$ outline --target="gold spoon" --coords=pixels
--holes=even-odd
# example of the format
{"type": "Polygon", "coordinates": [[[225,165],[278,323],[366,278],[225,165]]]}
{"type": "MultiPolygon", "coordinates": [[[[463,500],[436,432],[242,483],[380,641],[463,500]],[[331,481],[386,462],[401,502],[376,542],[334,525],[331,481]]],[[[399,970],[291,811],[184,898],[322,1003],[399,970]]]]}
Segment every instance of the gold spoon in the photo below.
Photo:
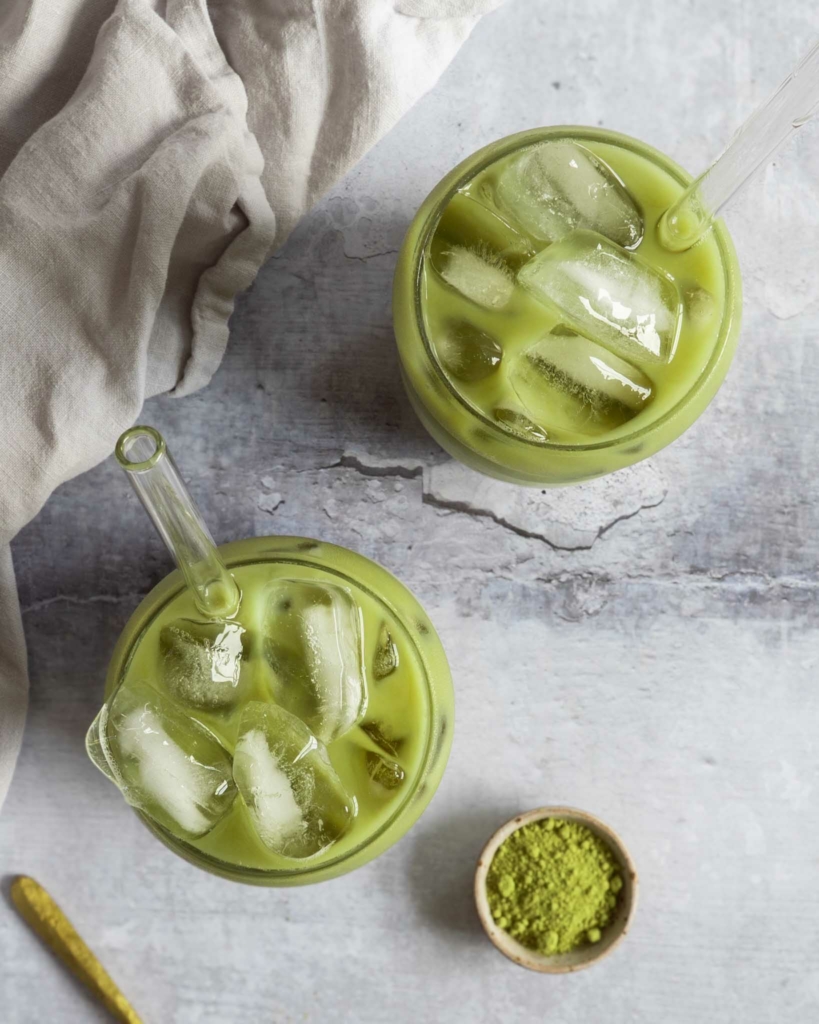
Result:
{"type": "Polygon", "coordinates": [[[141,1020],[128,1001],[48,893],[32,877],[18,876],[11,885],[11,897],[17,909],[26,922],[51,949],[105,1006],[116,1020],[128,1024],[142,1024],[141,1020]]]}

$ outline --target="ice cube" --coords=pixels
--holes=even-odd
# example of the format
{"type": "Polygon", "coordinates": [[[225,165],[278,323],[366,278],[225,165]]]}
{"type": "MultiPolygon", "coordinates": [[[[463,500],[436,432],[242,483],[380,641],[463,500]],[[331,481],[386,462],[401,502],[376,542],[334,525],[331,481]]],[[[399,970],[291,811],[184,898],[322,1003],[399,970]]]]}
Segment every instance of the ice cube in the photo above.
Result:
{"type": "Polygon", "coordinates": [[[376,680],[381,681],[394,672],[398,667],[400,661],[398,649],[385,621],[380,628],[375,652],[373,660],[373,674],[376,680]]]}
{"type": "Polygon", "coordinates": [[[394,738],[388,729],[383,723],[376,721],[364,722],[359,726],[374,744],[387,753],[394,756],[397,754],[402,742],[400,739],[394,738]]]}
{"type": "Polygon", "coordinates": [[[583,146],[566,140],[541,143],[525,150],[504,169],[497,182],[495,193],[498,204],[530,234],[545,242],[556,242],[578,228],[591,228],[624,247],[633,248],[639,244],[644,234],[643,218],[628,191],[612,169],[599,157],[583,146]]]}
{"type": "Polygon", "coordinates": [[[440,246],[457,245],[470,249],[485,247],[495,258],[500,260],[514,272],[538,250],[532,241],[501,217],[498,212],[486,204],[465,193],[457,192],[444,209],[435,232],[433,251],[440,246]]]}
{"type": "Polygon", "coordinates": [[[362,719],[366,710],[367,694],[363,661],[363,629],[361,612],[347,589],[332,583],[289,579],[274,581],[268,592],[265,627],[264,651],[275,674],[273,694],[277,703],[300,718],[322,742],[329,743],[346,732],[362,719]]]}
{"type": "Polygon", "coordinates": [[[580,230],[543,250],[519,271],[519,282],[537,299],[556,308],[574,329],[626,359],[665,363],[673,357],[680,329],[682,308],[679,292],[675,283],[634,254],[626,251],[595,232],[580,230]]]}
{"type": "Polygon", "coordinates": [[[314,856],[335,842],[349,827],[356,813],[355,803],[345,790],[329,759],[325,747],[298,718],[278,706],[254,701],[247,704],[242,713],[234,756],[234,778],[249,811],[255,830],[265,846],[282,856],[299,859],[314,856]]]}
{"type": "Polygon", "coordinates": [[[399,764],[376,753],[369,751],[365,754],[367,772],[372,780],[380,786],[386,789],[391,790],[398,788],[403,782],[406,774],[399,764]]]}
{"type": "Polygon", "coordinates": [[[537,441],[548,441],[548,434],[527,416],[517,411],[503,407],[493,409],[493,414],[496,421],[509,432],[525,439],[537,441]]]}
{"type": "Polygon", "coordinates": [[[434,347],[437,355],[444,368],[452,377],[465,382],[476,382],[486,378],[496,371],[502,361],[503,351],[497,340],[489,333],[466,321],[449,321],[435,338],[434,347]]]}
{"type": "Polygon", "coordinates": [[[145,683],[129,682],[120,686],[109,703],[105,705],[89,730],[87,746],[93,761],[121,790],[127,801],[179,838],[188,839],[200,837],[210,831],[229,810],[236,795],[230,756],[210,732],[145,683]]]}
{"type": "Polygon", "coordinates": [[[646,405],[652,394],[652,382],[636,367],[582,336],[551,333],[518,355],[509,373],[510,382],[522,404],[537,423],[552,431],[566,430],[591,435],[603,433],[628,421],[646,405]]]}
{"type": "Polygon", "coordinates": [[[195,709],[214,710],[227,709],[235,705],[242,695],[241,668],[244,629],[238,622],[222,621],[198,621],[190,619],[180,619],[162,629],[159,641],[163,667],[163,681],[172,697],[195,709]]]}
{"type": "Polygon", "coordinates": [[[697,285],[692,285],[685,288],[683,292],[683,300],[685,312],[694,327],[700,328],[706,325],[713,317],[716,311],[716,301],[713,295],[705,289],[697,285]]]}
{"type": "Polygon", "coordinates": [[[432,264],[445,282],[472,302],[486,309],[500,310],[507,306],[515,289],[514,274],[506,262],[484,243],[478,243],[473,247],[444,243],[433,243],[431,254],[432,264]]]}

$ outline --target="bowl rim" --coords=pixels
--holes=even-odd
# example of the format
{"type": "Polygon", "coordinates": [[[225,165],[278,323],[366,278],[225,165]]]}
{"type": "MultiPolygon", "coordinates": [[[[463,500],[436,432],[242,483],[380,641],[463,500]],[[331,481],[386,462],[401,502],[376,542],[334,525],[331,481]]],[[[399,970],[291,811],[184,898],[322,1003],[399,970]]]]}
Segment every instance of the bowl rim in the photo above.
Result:
{"type": "Polygon", "coordinates": [[[638,899],[638,877],[634,863],[624,842],[612,828],[593,815],[574,807],[562,805],[549,805],[522,812],[501,825],[492,835],[483,848],[477,862],[474,880],[474,898],[479,919],[488,938],[497,949],[516,964],[539,973],[554,974],[573,973],[599,962],[611,953],[622,941],[630,929],[638,899]],[[623,870],[625,884],[623,890],[624,908],[617,923],[618,930],[608,942],[582,948],[590,954],[577,960],[577,951],[549,956],[527,948],[495,924],[490,912],[486,891],[486,880],[495,852],[507,837],[525,825],[552,817],[576,822],[584,825],[606,842],[623,870]]]}

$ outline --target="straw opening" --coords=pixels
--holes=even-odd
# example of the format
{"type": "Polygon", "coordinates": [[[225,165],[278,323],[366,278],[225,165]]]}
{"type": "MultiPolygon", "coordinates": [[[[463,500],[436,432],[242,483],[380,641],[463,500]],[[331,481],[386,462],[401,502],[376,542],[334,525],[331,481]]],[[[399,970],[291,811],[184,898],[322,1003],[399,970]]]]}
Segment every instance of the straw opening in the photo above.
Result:
{"type": "Polygon", "coordinates": [[[165,449],[164,438],[154,428],[147,426],[135,426],[123,434],[117,442],[116,451],[116,457],[121,467],[128,472],[140,471],[152,468],[164,453],[165,449]]]}

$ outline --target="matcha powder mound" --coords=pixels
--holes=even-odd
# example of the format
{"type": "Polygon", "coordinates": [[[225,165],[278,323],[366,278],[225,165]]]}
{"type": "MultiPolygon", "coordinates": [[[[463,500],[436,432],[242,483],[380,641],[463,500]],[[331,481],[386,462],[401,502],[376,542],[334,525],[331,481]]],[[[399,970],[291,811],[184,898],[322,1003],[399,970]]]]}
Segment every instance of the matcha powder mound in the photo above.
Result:
{"type": "Polygon", "coordinates": [[[496,923],[526,947],[547,954],[564,953],[600,940],[603,930],[612,920],[623,881],[619,866],[607,844],[583,825],[549,818],[521,827],[509,836],[495,852],[487,877],[487,893],[490,910],[496,923]]]}

